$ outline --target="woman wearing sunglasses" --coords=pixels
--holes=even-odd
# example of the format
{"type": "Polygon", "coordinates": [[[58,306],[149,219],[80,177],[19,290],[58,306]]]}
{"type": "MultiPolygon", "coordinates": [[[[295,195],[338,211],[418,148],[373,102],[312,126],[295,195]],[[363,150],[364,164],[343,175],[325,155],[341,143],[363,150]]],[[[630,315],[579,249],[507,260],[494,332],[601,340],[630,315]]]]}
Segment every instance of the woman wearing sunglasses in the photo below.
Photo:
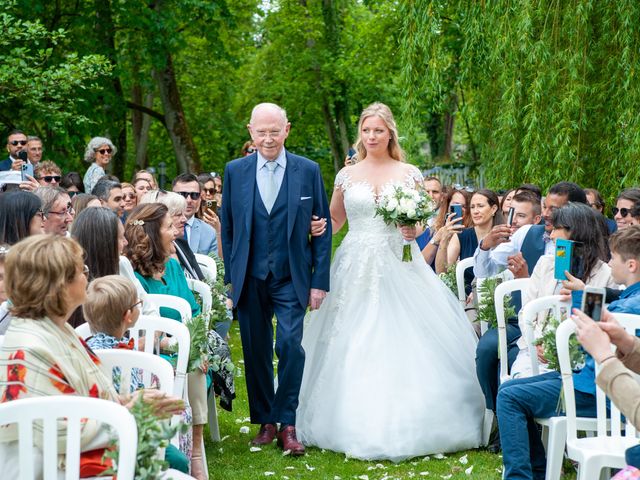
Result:
{"type": "Polygon", "coordinates": [[[100,178],[106,174],[105,169],[110,162],[113,156],[117,153],[117,149],[109,138],[102,137],[94,137],[89,142],[85,151],[84,161],[91,164],[84,176],[83,181],[86,193],[91,193],[93,188],[100,178]]]}
{"type": "Polygon", "coordinates": [[[637,205],[640,204],[640,188],[628,188],[621,192],[616,201],[616,207],[612,209],[618,229],[623,229],[635,223],[634,219],[631,214],[631,210],[637,205]]]}

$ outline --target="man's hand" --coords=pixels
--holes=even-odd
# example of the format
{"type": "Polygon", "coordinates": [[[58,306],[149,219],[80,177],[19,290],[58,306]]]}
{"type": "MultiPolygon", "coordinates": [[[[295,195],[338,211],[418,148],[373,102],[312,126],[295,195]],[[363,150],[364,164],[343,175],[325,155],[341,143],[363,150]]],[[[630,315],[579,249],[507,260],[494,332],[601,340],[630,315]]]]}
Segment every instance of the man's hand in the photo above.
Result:
{"type": "Polygon", "coordinates": [[[515,278],[529,278],[528,266],[521,252],[518,252],[517,254],[506,257],[508,262],[507,267],[513,274],[515,278]]]}
{"type": "Polygon", "coordinates": [[[27,180],[20,183],[19,186],[20,189],[26,191],[33,191],[37,188],[41,186],[40,185],[35,178],[29,175],[26,175],[27,180]]]}
{"type": "Polygon", "coordinates": [[[20,171],[22,166],[24,163],[24,161],[20,159],[18,159],[12,161],[11,170],[18,171],[20,171]]]}
{"type": "Polygon", "coordinates": [[[511,232],[511,227],[505,224],[501,224],[493,227],[489,233],[482,241],[481,250],[488,250],[494,248],[499,244],[508,242],[510,238],[511,232]]]}
{"type": "Polygon", "coordinates": [[[319,309],[323,301],[326,296],[326,292],[323,290],[311,288],[309,296],[309,306],[311,310],[315,310],[319,309]]]}
{"type": "Polygon", "coordinates": [[[322,236],[326,232],[326,228],[327,222],[326,218],[320,218],[313,214],[310,226],[310,230],[311,236],[316,237],[322,236]]]}

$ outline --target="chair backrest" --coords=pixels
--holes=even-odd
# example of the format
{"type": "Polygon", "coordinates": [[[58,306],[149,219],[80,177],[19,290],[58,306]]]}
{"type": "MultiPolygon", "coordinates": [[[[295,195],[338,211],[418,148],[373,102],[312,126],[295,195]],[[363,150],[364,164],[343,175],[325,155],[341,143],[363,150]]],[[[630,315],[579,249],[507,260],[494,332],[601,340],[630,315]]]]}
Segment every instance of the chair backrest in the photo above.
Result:
{"type": "Polygon", "coordinates": [[[196,260],[201,268],[202,271],[206,278],[211,281],[215,281],[217,277],[217,266],[215,260],[207,255],[195,253],[196,260]]]}
{"type": "Polygon", "coordinates": [[[20,473],[19,480],[33,480],[35,461],[34,456],[33,421],[41,421],[43,432],[43,471],[45,479],[57,479],[58,456],[57,445],[58,419],[66,419],[67,436],[66,447],[66,480],[79,479],[80,445],[80,430],[87,417],[110,425],[117,438],[119,455],[117,464],[118,480],[133,480],[135,473],[138,434],[135,419],[126,408],[114,402],[106,400],[68,395],[61,395],[18,400],[0,404],[0,425],[17,423],[19,435],[19,463],[20,473]]]}
{"type": "Polygon", "coordinates": [[[198,293],[202,299],[202,309],[203,313],[208,313],[212,308],[212,303],[213,301],[211,288],[204,282],[194,279],[187,279],[188,287],[194,292],[198,293]]]}
{"type": "Polygon", "coordinates": [[[171,364],[161,357],[144,352],[134,351],[123,349],[111,349],[101,350],[99,349],[94,351],[99,358],[101,362],[100,368],[109,379],[113,379],[113,368],[120,368],[120,394],[128,394],[131,383],[131,371],[135,368],[141,370],[143,379],[144,386],[148,388],[152,386],[151,381],[151,375],[155,376],[159,382],[159,385],[152,385],[168,395],[174,395],[174,373],[171,364]]]}
{"type": "Polygon", "coordinates": [[[505,297],[516,291],[525,291],[528,287],[530,282],[530,278],[520,278],[506,281],[498,285],[494,293],[494,299],[496,311],[498,338],[499,355],[500,363],[500,383],[509,378],[508,354],[508,350],[506,329],[505,306],[505,297]]]}
{"type": "Polygon", "coordinates": [[[456,282],[458,294],[458,298],[464,308],[466,302],[467,294],[466,296],[464,274],[467,269],[473,267],[474,261],[473,257],[469,257],[459,261],[456,265],[456,282]]]}
{"type": "Polygon", "coordinates": [[[190,304],[185,299],[173,295],[155,294],[148,294],[147,298],[153,302],[159,308],[163,307],[172,309],[180,313],[182,322],[184,323],[192,318],[192,313],[190,304]]]}
{"type": "MultiPolygon", "coordinates": [[[[129,330],[129,337],[134,339],[135,348],[139,350],[139,338],[145,336],[144,351],[150,354],[158,351],[155,341],[148,341],[148,339],[155,339],[160,336],[156,334],[169,334],[178,347],[177,358],[175,369],[175,374],[174,395],[182,398],[184,389],[190,351],[190,334],[188,328],[183,324],[174,320],[160,317],[141,315],[133,328],[129,330]]],[[[85,340],[91,336],[91,333],[88,322],[77,327],[75,331],[85,340]]]]}
{"type": "Polygon", "coordinates": [[[4,335],[0,335],[0,347],[1,349],[4,341],[4,335]]]}
{"type": "Polygon", "coordinates": [[[539,375],[539,365],[534,342],[535,330],[533,324],[537,317],[538,313],[552,309],[552,314],[555,318],[560,319],[562,314],[562,308],[566,309],[569,314],[570,304],[562,301],[562,296],[558,295],[550,295],[531,300],[523,306],[521,313],[524,330],[522,334],[527,344],[531,362],[532,376],[539,375]]]}
{"type": "MultiPolygon", "coordinates": [[[[563,390],[565,402],[567,422],[567,440],[573,440],[577,438],[576,411],[572,366],[570,361],[569,342],[570,337],[576,333],[576,323],[569,319],[561,323],[556,332],[556,343],[563,384],[563,390]]],[[[613,402],[609,402],[610,412],[610,421],[608,423],[606,395],[596,383],[597,419],[597,436],[606,436],[609,431],[611,436],[636,436],[636,431],[631,422],[627,422],[623,430],[622,426],[622,419],[620,411],[613,402]]],[[[628,333],[635,335],[636,331],[640,328],[640,315],[620,314],[614,314],[616,318],[628,333]]],[[[596,366],[596,375],[599,371],[599,366],[596,366]]]]}

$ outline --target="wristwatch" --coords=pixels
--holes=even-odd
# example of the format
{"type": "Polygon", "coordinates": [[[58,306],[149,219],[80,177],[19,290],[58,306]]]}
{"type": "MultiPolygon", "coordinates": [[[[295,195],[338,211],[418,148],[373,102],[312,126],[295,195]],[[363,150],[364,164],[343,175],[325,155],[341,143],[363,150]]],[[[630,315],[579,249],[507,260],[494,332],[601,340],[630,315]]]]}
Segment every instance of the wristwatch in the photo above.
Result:
{"type": "Polygon", "coordinates": [[[429,244],[431,244],[437,247],[439,247],[439,243],[435,241],[435,235],[429,242],[429,244]]]}

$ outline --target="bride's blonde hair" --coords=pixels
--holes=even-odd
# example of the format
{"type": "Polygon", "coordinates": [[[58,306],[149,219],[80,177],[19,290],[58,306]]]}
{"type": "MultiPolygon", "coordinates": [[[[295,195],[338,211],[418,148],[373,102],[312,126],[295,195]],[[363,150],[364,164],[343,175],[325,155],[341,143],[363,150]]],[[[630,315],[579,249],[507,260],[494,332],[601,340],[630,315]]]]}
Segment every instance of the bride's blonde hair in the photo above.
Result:
{"type": "Polygon", "coordinates": [[[392,112],[388,106],[379,102],[375,102],[364,109],[359,120],[358,127],[358,136],[355,145],[359,160],[363,160],[366,156],[367,152],[362,141],[361,132],[362,125],[365,119],[372,116],[376,116],[382,119],[390,132],[390,137],[388,147],[388,152],[391,158],[398,161],[405,161],[405,153],[399,144],[397,128],[392,112]]]}

